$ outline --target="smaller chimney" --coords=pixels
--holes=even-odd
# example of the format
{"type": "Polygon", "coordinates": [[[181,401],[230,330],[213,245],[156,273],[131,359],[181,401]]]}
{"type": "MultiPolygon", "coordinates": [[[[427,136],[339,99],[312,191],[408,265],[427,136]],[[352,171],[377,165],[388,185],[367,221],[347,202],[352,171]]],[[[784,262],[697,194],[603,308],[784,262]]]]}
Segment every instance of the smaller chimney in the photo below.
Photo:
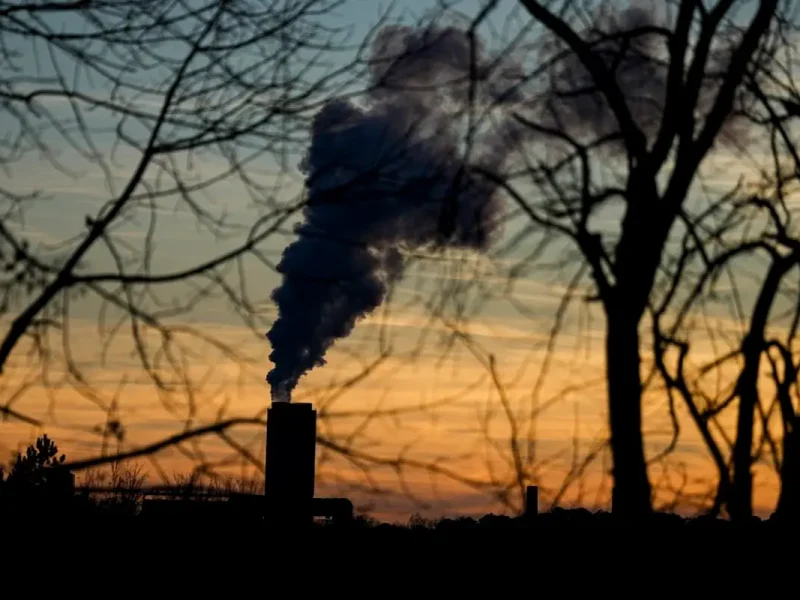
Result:
{"type": "Polygon", "coordinates": [[[538,486],[527,486],[526,491],[526,499],[524,515],[526,519],[531,520],[535,519],[538,514],[538,486]]]}
{"type": "Polygon", "coordinates": [[[313,519],[313,501],[315,488],[316,412],[310,403],[276,402],[268,411],[265,475],[266,517],[267,525],[291,528],[309,525],[313,519]]]}

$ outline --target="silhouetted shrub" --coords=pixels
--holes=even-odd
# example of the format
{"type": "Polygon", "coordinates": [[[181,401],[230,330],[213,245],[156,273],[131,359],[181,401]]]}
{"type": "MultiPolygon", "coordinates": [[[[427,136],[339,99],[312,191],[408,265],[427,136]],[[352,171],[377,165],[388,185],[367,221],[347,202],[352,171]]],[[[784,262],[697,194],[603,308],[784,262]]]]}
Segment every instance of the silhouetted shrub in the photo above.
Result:
{"type": "Polygon", "coordinates": [[[424,517],[418,513],[414,513],[409,519],[408,524],[408,528],[413,530],[418,529],[431,529],[435,527],[435,521],[424,517]]]}
{"type": "Polygon", "coordinates": [[[515,522],[510,516],[502,515],[489,514],[482,517],[479,521],[480,526],[484,528],[490,528],[494,529],[501,528],[509,528],[515,525],[515,522]]]}
{"type": "Polygon", "coordinates": [[[478,522],[474,519],[467,517],[461,517],[454,519],[441,519],[436,525],[436,530],[440,531],[443,530],[460,530],[473,529],[478,527],[478,522]]]}
{"type": "Polygon", "coordinates": [[[62,517],[64,510],[70,508],[74,492],[74,476],[62,466],[66,458],[63,454],[59,456],[56,444],[45,434],[32,445],[27,448],[25,455],[17,453],[8,476],[3,480],[1,498],[5,511],[12,510],[19,516],[35,518],[39,520],[62,517]]]}

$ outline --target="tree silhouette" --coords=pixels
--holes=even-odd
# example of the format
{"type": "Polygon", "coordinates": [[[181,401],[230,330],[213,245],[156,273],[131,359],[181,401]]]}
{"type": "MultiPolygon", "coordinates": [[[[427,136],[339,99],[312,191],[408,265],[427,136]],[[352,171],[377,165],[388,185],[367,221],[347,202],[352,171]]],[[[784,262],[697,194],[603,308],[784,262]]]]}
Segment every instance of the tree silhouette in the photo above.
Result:
{"type": "Polygon", "coordinates": [[[733,14],[734,1],[722,0],[709,7],[689,0],[643,10],[634,7],[618,10],[605,5],[563,2],[560,9],[535,0],[519,0],[552,39],[545,63],[551,88],[542,92],[538,109],[519,112],[520,123],[554,147],[549,156],[532,155],[526,167],[515,177],[504,176],[508,191],[538,227],[571,240],[591,274],[595,298],[601,303],[605,320],[605,350],[608,391],[608,411],[614,482],[613,511],[635,517],[651,512],[651,490],[644,447],[642,413],[642,343],[639,327],[659,284],[665,254],[675,229],[686,219],[691,189],[711,151],[735,133],[735,116],[745,99],[747,81],[769,63],[779,19],[779,0],[764,0],[747,20],[733,14]],[[594,220],[611,204],[622,208],[611,227],[598,230],[594,220]],[[519,192],[517,182],[526,180],[536,188],[536,196],[519,192]],[[572,22],[592,23],[581,30],[572,22]]]}
{"type": "Polygon", "coordinates": [[[35,444],[29,446],[24,455],[18,453],[14,460],[7,480],[8,484],[16,486],[37,487],[47,486],[50,476],[56,469],[64,464],[66,457],[63,453],[59,457],[57,446],[46,434],[36,440],[35,444]]]}
{"type": "MultiPolygon", "coordinates": [[[[747,119],[762,132],[762,141],[771,163],[762,170],[761,180],[749,189],[739,184],[687,227],[681,252],[677,256],[671,291],[654,310],[655,360],[670,393],[676,392],[688,409],[716,466],[719,480],[711,512],[718,513],[724,506],[734,519],[749,520],[753,514],[753,467],[760,463],[770,465],[779,477],[780,490],[775,513],[788,518],[797,518],[797,366],[798,291],[796,277],[800,259],[800,237],[793,218],[791,199],[800,175],[800,164],[792,104],[800,96],[791,71],[792,53],[773,66],[773,71],[786,73],[786,77],[751,77],[748,86],[757,101],[746,113],[747,119]],[[698,361],[692,350],[702,343],[696,332],[696,318],[701,313],[721,313],[737,325],[734,334],[719,339],[720,349],[714,359],[698,361]],[[729,413],[735,413],[735,426],[727,431],[721,423],[729,413]],[[758,268],[752,276],[747,273],[755,264],[758,268]]],[[[785,22],[786,33],[796,31],[796,26],[785,22]]],[[[700,329],[708,337],[715,337],[710,327],[700,329]]]]}
{"type": "MultiPolygon", "coordinates": [[[[255,0],[157,2],[88,0],[76,4],[0,2],[0,112],[10,131],[0,144],[0,318],[6,326],[0,336],[0,410],[5,421],[41,426],[52,422],[65,394],[78,395],[94,416],[88,434],[98,442],[92,453],[67,465],[78,470],[143,456],[163,483],[170,481],[159,453],[172,450],[192,462],[193,476],[211,477],[234,464],[261,471],[266,397],[257,409],[241,410],[242,381],[262,380],[267,368],[264,336],[274,315],[263,280],[277,272],[274,256],[291,234],[290,225],[308,202],[296,166],[307,149],[309,124],[330,98],[358,96],[370,69],[369,49],[388,14],[376,14],[374,26],[352,38],[350,23],[343,23],[337,11],[352,4],[342,0],[265,1],[255,0]],[[142,444],[132,434],[129,394],[163,412],[172,430],[142,444]],[[70,225],[55,233],[36,226],[58,215],[70,225]],[[180,220],[189,220],[191,239],[175,239],[180,220]],[[221,443],[223,453],[204,452],[203,440],[221,443]],[[251,339],[260,350],[248,351],[251,339]]],[[[385,408],[379,402],[346,410],[338,408],[344,395],[386,363],[392,349],[381,332],[374,361],[354,353],[346,377],[330,369],[330,385],[313,396],[320,413],[320,473],[337,482],[336,465],[364,473],[364,482],[341,482],[369,495],[387,492],[370,473],[382,469],[403,476],[413,470],[457,481],[472,490],[493,492],[494,483],[445,465],[446,456],[417,460],[406,458],[407,445],[383,455],[369,429],[455,403],[459,395],[385,408]]]]}

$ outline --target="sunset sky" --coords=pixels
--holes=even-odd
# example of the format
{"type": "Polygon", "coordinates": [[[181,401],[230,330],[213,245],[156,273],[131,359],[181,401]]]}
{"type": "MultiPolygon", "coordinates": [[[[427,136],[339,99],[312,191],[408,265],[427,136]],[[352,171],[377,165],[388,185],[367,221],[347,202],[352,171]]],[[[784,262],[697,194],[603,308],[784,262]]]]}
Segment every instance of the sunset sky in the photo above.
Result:
{"type": "MultiPolygon", "coordinates": [[[[514,484],[510,433],[514,427],[524,455],[534,457],[526,468],[542,486],[545,504],[557,495],[566,477],[570,483],[559,496],[562,502],[603,506],[608,497],[609,452],[601,452],[584,473],[578,467],[606,436],[602,312],[600,306],[580,299],[594,290],[586,273],[579,280],[575,301],[564,315],[560,336],[551,344],[550,335],[561,300],[581,264],[568,258],[569,244],[556,241],[542,260],[527,260],[538,238],[532,236],[506,253],[504,245],[528,224],[516,216],[505,224],[501,241],[483,255],[454,252],[415,260],[385,306],[359,323],[351,336],[337,343],[327,355],[328,364],[302,379],[293,400],[314,402],[320,411],[319,434],[376,461],[348,460],[335,453],[320,463],[320,495],[346,493],[381,517],[402,518],[417,510],[434,514],[502,509],[495,496],[469,483],[514,484]],[[402,476],[381,461],[400,456],[412,463],[402,476]],[[429,504],[422,508],[405,497],[408,490],[429,504]],[[387,355],[362,379],[361,374],[383,354],[387,355]],[[375,494],[371,484],[391,491],[389,496],[375,494]]],[[[50,329],[48,370],[27,358],[30,340],[18,345],[0,379],[0,402],[43,424],[39,426],[8,419],[0,422],[0,459],[5,460],[43,433],[48,433],[71,460],[137,447],[224,418],[263,416],[271,395],[264,378],[271,367],[266,333],[277,313],[268,296],[281,280],[271,267],[250,257],[241,266],[258,318],[251,329],[220,293],[165,321],[186,331],[178,334],[180,370],[192,380],[192,395],[179,386],[159,393],[134,352],[129,322],[114,336],[110,331],[120,314],[102,313],[97,297],[71,299],[68,329],[50,329]],[[123,424],[125,435],[121,446],[99,434],[112,417],[123,424]],[[68,339],[69,357],[84,376],[87,388],[67,379],[63,334],[68,339]],[[240,354],[237,359],[190,333],[190,328],[240,354]]],[[[0,178],[0,187],[20,192],[43,190],[43,199],[32,201],[15,230],[34,247],[52,246],[86,231],[85,220],[123,188],[138,156],[131,150],[119,149],[107,174],[60,140],[57,159],[72,172],[62,174],[34,151],[0,178]]],[[[194,197],[210,211],[242,227],[228,239],[218,239],[202,227],[176,196],[166,198],[154,209],[142,201],[114,236],[135,250],[144,247],[151,214],[156,214],[152,272],[166,273],[190,267],[241,244],[248,228],[270,209],[254,202],[237,178],[228,178],[194,197]]],[[[263,428],[247,424],[229,430],[231,441],[211,435],[139,460],[155,484],[161,476],[188,472],[201,461],[218,464],[222,472],[257,478],[258,468],[232,446],[244,445],[257,461],[263,459],[263,428]]],[[[686,480],[687,491],[701,493],[711,490],[714,467],[681,403],[677,404],[682,436],[666,472],[654,465],[651,477],[665,500],[686,480]]],[[[672,430],[667,397],[655,384],[647,393],[644,412],[648,455],[654,456],[668,444],[672,430]]],[[[251,172],[284,203],[301,196],[304,182],[293,155],[286,172],[266,156],[251,172]]],[[[740,175],[755,178],[754,159],[731,158],[723,149],[693,193],[699,199],[702,185],[718,190],[729,188],[740,175]]],[[[338,19],[355,25],[354,39],[363,36],[381,12],[377,2],[349,2],[338,19]]],[[[756,468],[756,506],[763,512],[772,508],[778,487],[767,465],[756,468]]],[[[292,237],[290,220],[259,246],[274,267],[292,237]]],[[[228,165],[220,156],[208,155],[197,158],[192,171],[207,180],[228,165]]],[[[85,272],[103,272],[114,267],[108,249],[100,244],[88,256],[85,272]]],[[[188,297],[185,284],[162,284],[156,293],[162,302],[188,297]]],[[[113,121],[94,120],[98,140],[111,152],[113,121]]],[[[510,19],[514,2],[506,1],[490,19],[499,30],[510,19]]],[[[714,355],[710,343],[692,348],[695,362],[714,355]]],[[[142,335],[156,357],[158,338],[151,330],[142,335]]],[[[738,326],[719,313],[717,323],[733,332],[738,326]]],[[[421,16],[426,2],[402,3],[421,16]]],[[[174,373],[161,355],[154,370],[174,373]]],[[[753,286],[744,282],[744,302],[752,301],[753,286]]],[[[475,0],[462,3],[465,14],[475,14],[475,0]]],[[[2,315],[2,330],[13,320],[13,313],[2,315]]],[[[68,115],[69,105],[50,106],[68,115]]],[[[691,498],[684,498],[681,506],[689,511],[691,498]]]]}

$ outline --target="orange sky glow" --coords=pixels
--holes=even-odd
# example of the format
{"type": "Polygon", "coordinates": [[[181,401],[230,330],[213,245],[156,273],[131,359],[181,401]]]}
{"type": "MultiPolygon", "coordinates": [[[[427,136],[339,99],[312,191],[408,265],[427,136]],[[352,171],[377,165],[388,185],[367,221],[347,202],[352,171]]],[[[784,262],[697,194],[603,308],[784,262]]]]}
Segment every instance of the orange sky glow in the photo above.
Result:
{"type": "MultiPolygon", "coordinates": [[[[293,401],[312,401],[320,412],[319,434],[339,445],[347,444],[350,433],[359,431],[351,448],[377,462],[351,461],[335,452],[319,451],[318,496],[346,495],[378,518],[402,520],[415,511],[428,515],[509,512],[519,508],[521,496],[515,482],[511,439],[512,419],[519,445],[527,449],[535,442],[535,457],[524,466],[530,482],[540,484],[543,508],[557,498],[559,504],[608,508],[610,456],[598,446],[605,437],[605,396],[601,339],[591,332],[584,334],[583,349],[568,336],[551,351],[548,374],[534,399],[533,394],[545,357],[547,336],[519,322],[476,323],[467,328],[475,347],[475,354],[456,344],[449,355],[433,342],[419,349],[416,339],[427,326],[418,314],[369,317],[329,354],[329,365],[316,369],[302,380],[293,401]],[[394,351],[362,378],[365,368],[378,358],[378,338],[390,330],[394,351]],[[384,463],[400,456],[411,464],[400,474],[384,463]],[[497,386],[480,353],[494,353],[497,386]],[[598,452],[595,460],[583,469],[580,464],[589,453],[598,452]],[[505,505],[497,496],[498,489],[507,494],[505,505]],[[531,410],[538,405],[540,412],[532,419],[531,410]]],[[[269,344],[240,327],[204,324],[204,331],[240,350],[250,363],[226,359],[194,342],[195,361],[187,370],[195,384],[190,402],[184,389],[159,393],[130,352],[132,348],[123,334],[111,348],[104,368],[92,343],[95,328],[89,321],[73,325],[87,330],[71,351],[93,389],[92,394],[65,383],[56,368],[43,383],[40,369],[18,357],[3,378],[2,399],[32,383],[14,402],[13,408],[46,424],[41,427],[9,420],[0,423],[0,451],[7,456],[47,432],[71,460],[138,447],[220,419],[261,417],[269,402],[269,389],[263,377],[269,368],[269,344]],[[110,417],[124,423],[125,435],[122,442],[100,435],[110,417]]],[[[214,464],[214,472],[258,480],[264,451],[264,430],[256,424],[230,429],[231,439],[247,449],[252,459],[243,458],[227,441],[211,434],[132,462],[141,465],[152,484],[165,483],[163,478],[188,473],[201,462],[214,464]]],[[[680,402],[675,406],[682,426],[680,443],[667,462],[650,468],[658,502],[670,502],[679,488],[683,491],[677,509],[690,514],[713,486],[713,465],[680,402]]],[[[648,454],[656,455],[670,439],[671,425],[665,392],[653,388],[644,399],[648,454]]],[[[756,469],[756,509],[767,515],[777,498],[777,479],[765,464],[756,469]]]]}

